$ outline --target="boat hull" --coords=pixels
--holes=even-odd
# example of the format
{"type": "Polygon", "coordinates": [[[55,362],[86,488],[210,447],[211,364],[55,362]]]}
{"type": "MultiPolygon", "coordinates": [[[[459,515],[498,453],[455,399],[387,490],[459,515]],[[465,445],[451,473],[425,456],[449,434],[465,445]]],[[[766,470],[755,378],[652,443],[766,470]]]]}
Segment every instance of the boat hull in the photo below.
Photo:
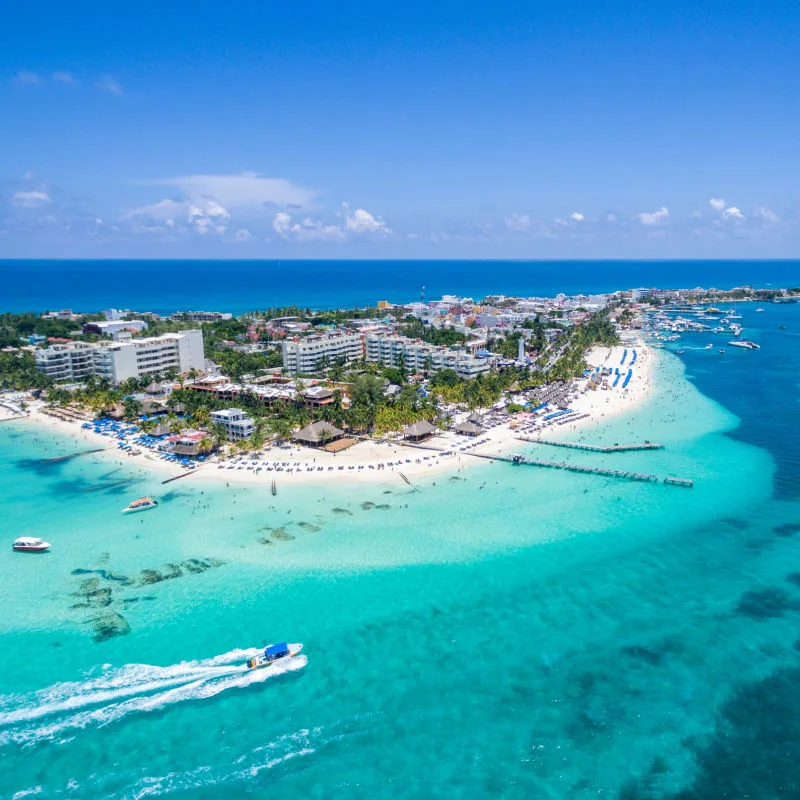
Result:
{"type": "Polygon", "coordinates": [[[147,505],[144,506],[131,508],[129,507],[122,510],[123,514],[137,513],[142,512],[156,508],[157,504],[147,505]]]}
{"type": "Polygon", "coordinates": [[[272,660],[267,660],[262,654],[247,661],[247,668],[250,670],[265,668],[281,662],[286,661],[298,655],[303,648],[303,644],[290,644],[288,654],[272,660]]]}
{"type": "Polygon", "coordinates": [[[44,553],[50,550],[50,544],[39,546],[32,546],[12,545],[12,549],[16,552],[35,553],[44,553]]]}

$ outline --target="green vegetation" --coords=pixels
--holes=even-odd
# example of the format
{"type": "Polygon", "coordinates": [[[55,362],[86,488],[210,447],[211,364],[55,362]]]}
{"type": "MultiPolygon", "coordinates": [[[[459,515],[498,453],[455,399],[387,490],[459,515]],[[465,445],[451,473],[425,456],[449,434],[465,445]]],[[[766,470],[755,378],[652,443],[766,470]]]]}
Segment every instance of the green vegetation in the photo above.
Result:
{"type": "Polygon", "coordinates": [[[84,315],[75,321],[47,318],[42,317],[32,312],[27,312],[19,314],[5,313],[0,314],[0,348],[12,346],[17,347],[22,344],[21,340],[33,334],[49,337],[70,338],[85,340],[96,340],[100,337],[94,335],[70,335],[75,331],[79,331],[85,322],[103,319],[102,315],[84,315]]]}
{"type": "Polygon", "coordinates": [[[52,382],[46,376],[37,369],[33,355],[27,351],[8,352],[0,352],[0,390],[24,390],[47,387],[52,382]]]}
{"type": "Polygon", "coordinates": [[[561,380],[565,381],[581,375],[586,367],[585,356],[590,348],[598,345],[613,346],[620,342],[614,326],[609,317],[609,312],[605,310],[592,315],[584,323],[574,326],[568,333],[566,342],[557,361],[549,370],[547,374],[548,381],[561,380]]]}
{"type": "Polygon", "coordinates": [[[407,337],[417,339],[438,346],[450,346],[462,343],[469,338],[466,334],[448,328],[435,328],[425,324],[418,318],[408,315],[398,327],[398,333],[407,337]]]}

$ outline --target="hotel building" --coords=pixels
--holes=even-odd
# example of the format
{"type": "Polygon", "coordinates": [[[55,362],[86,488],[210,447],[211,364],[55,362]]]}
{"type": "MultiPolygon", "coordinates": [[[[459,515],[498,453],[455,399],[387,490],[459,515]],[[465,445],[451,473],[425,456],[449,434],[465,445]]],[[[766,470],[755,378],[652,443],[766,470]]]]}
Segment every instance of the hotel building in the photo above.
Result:
{"type": "Polygon", "coordinates": [[[283,367],[289,375],[312,373],[320,369],[321,364],[330,365],[339,361],[347,364],[364,357],[364,347],[362,337],[360,333],[332,333],[334,334],[313,335],[285,340],[282,344],[283,367]]]}
{"type": "Polygon", "coordinates": [[[453,369],[460,378],[471,379],[490,370],[489,359],[477,357],[468,352],[429,344],[421,341],[395,335],[366,335],[365,340],[366,361],[379,362],[388,366],[399,367],[402,362],[410,373],[427,371],[430,375],[442,369],[453,369]]]}
{"type": "Polygon", "coordinates": [[[226,438],[231,441],[238,441],[249,437],[256,429],[254,421],[241,409],[235,408],[229,408],[227,409],[211,412],[210,417],[212,424],[218,424],[224,426],[226,433],[226,438]]]}
{"type": "Polygon", "coordinates": [[[205,361],[202,332],[197,329],[178,333],[167,333],[162,336],[93,344],[82,342],[72,342],[65,344],[56,344],[46,349],[36,350],[34,354],[37,368],[53,380],[81,380],[91,375],[104,378],[114,385],[130,378],[162,374],[171,369],[181,372],[204,369],[205,361]]]}

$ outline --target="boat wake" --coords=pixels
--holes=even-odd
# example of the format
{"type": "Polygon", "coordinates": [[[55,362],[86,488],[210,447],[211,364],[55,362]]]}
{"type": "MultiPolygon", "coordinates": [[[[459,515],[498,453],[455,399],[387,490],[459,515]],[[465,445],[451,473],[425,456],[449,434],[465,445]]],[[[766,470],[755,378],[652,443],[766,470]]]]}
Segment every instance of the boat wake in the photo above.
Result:
{"type": "Polygon", "coordinates": [[[230,689],[243,688],[303,668],[308,661],[305,655],[284,659],[266,668],[255,670],[247,669],[245,661],[261,652],[261,648],[235,649],[212,659],[184,662],[166,667],[132,664],[120,668],[104,667],[100,675],[81,682],[65,682],[27,694],[0,696],[0,747],[14,743],[23,745],[58,739],[71,732],[91,727],[102,727],[133,714],[157,711],[184,701],[207,699],[230,689]]]}

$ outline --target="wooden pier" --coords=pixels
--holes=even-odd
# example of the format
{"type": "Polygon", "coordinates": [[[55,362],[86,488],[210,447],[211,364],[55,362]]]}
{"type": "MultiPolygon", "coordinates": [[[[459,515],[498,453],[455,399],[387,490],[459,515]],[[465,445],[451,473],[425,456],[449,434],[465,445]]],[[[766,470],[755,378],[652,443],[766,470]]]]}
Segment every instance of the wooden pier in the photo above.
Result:
{"type": "Polygon", "coordinates": [[[41,463],[55,463],[65,461],[82,456],[101,452],[106,448],[95,448],[97,449],[88,450],[62,456],[45,459],[43,459],[41,463]]]}
{"type": "Polygon", "coordinates": [[[167,484],[176,480],[181,479],[193,474],[197,470],[187,470],[187,471],[161,481],[162,484],[167,484]]]}
{"type": "Polygon", "coordinates": [[[592,445],[588,444],[558,441],[554,440],[528,437],[516,437],[521,441],[534,444],[541,444],[558,447],[601,453],[631,452],[664,449],[664,445],[649,442],[626,444],[617,444],[609,446],[592,445]]]}
{"type": "Polygon", "coordinates": [[[668,477],[664,479],[664,483],[669,485],[673,485],[686,488],[693,488],[693,480],[689,479],[676,478],[672,477],[668,477]]]}

